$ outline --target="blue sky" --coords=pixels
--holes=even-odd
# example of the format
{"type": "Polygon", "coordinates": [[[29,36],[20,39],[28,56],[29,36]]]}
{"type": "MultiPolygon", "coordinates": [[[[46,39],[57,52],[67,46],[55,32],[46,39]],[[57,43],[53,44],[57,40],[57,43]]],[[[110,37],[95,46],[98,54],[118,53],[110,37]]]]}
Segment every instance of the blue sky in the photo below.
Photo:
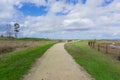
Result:
{"type": "Polygon", "coordinates": [[[1,34],[5,35],[6,33],[6,27],[3,25],[8,24],[9,24],[13,25],[15,21],[16,22],[19,23],[21,26],[19,37],[32,37],[45,38],[64,39],[120,39],[120,1],[118,0],[25,0],[1,0],[0,7],[0,36],[1,34]]]}
{"type": "Polygon", "coordinates": [[[24,3],[22,7],[20,8],[19,8],[16,6],[17,9],[25,15],[23,16],[29,16],[27,15],[32,16],[42,16],[46,15],[48,11],[48,7],[43,5],[38,6],[38,7],[33,3],[24,3]]]}

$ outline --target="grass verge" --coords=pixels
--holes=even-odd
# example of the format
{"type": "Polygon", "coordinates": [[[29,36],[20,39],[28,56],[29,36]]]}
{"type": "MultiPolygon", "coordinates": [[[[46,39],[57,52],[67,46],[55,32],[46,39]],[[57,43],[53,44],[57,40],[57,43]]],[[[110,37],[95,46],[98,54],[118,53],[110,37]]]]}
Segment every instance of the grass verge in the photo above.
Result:
{"type": "Polygon", "coordinates": [[[65,45],[65,47],[70,54],[71,54],[78,64],[79,64],[94,78],[96,79],[94,80],[120,80],[120,62],[115,59],[114,59],[110,56],[107,54],[102,53],[97,51],[97,50],[92,49],[88,46],[86,41],[78,41],[80,42],[69,43],[65,45]]]}
{"type": "Polygon", "coordinates": [[[31,67],[31,66],[36,59],[37,58],[41,57],[46,50],[51,47],[54,43],[48,43],[40,46],[34,47],[36,48],[31,48],[19,51],[17,51],[7,54],[2,55],[0,58],[0,80],[19,80],[26,72],[27,74],[27,72],[31,67]]]}

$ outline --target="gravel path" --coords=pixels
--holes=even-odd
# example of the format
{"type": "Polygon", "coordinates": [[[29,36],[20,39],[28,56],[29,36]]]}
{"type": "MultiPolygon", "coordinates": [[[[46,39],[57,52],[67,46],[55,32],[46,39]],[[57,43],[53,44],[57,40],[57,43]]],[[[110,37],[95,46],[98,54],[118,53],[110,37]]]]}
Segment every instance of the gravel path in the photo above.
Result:
{"type": "Polygon", "coordinates": [[[64,48],[64,43],[59,43],[55,45],[45,52],[45,54],[39,59],[38,60],[33,67],[29,72],[28,74],[24,76],[23,80],[91,80],[90,76],[79,66],[78,65],[66,51],[64,48]]]}

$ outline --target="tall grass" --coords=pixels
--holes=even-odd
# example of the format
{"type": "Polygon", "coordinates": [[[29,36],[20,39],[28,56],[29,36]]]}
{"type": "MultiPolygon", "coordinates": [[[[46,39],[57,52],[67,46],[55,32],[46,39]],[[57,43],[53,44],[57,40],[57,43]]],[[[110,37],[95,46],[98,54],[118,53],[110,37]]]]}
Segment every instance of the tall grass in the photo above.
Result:
{"type": "Polygon", "coordinates": [[[1,55],[0,60],[0,80],[19,80],[31,67],[31,66],[36,59],[42,56],[44,52],[54,44],[53,41],[52,43],[48,43],[37,47],[27,49],[19,51],[12,52],[8,54],[1,55]]]}
{"type": "Polygon", "coordinates": [[[5,53],[14,51],[19,49],[20,50],[26,48],[28,48],[38,46],[46,43],[53,42],[49,40],[48,41],[44,40],[46,41],[42,40],[30,40],[32,39],[28,40],[30,39],[24,40],[16,40],[18,39],[14,40],[16,39],[11,40],[7,39],[9,40],[0,40],[0,55],[5,53]]]}
{"type": "Polygon", "coordinates": [[[82,41],[82,42],[69,43],[65,45],[65,47],[70,54],[71,54],[78,64],[79,64],[94,78],[96,79],[94,80],[120,80],[120,62],[113,58],[107,54],[101,53],[103,52],[97,52],[99,51],[90,48],[86,43],[87,43],[86,41],[82,41]]]}

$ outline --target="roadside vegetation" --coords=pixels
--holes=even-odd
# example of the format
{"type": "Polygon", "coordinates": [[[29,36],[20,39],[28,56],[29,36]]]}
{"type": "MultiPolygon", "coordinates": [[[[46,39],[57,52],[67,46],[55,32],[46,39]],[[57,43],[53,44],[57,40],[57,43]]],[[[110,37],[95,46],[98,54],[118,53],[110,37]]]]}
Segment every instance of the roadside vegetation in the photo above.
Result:
{"type": "Polygon", "coordinates": [[[2,54],[10,52],[17,50],[21,50],[21,49],[33,47],[38,46],[44,44],[48,42],[51,42],[51,40],[47,39],[31,38],[18,38],[20,39],[12,38],[0,38],[0,54],[2,54]]]}
{"type": "Polygon", "coordinates": [[[27,41],[25,42],[26,41],[21,41],[17,40],[14,42],[14,41],[11,41],[10,42],[10,43],[9,42],[9,40],[5,42],[7,42],[10,44],[13,43],[12,45],[9,46],[13,46],[14,43],[15,45],[16,43],[15,43],[16,41],[17,43],[18,47],[21,43],[21,45],[24,43],[24,45],[27,45],[27,47],[17,50],[12,51],[8,53],[7,51],[6,54],[2,53],[4,54],[0,54],[0,80],[20,80],[23,76],[23,75],[27,73],[27,71],[31,68],[32,64],[36,61],[36,59],[42,56],[44,52],[48,49],[57,42],[55,41],[29,41],[31,42],[27,41]]]}
{"type": "Polygon", "coordinates": [[[94,80],[120,80],[120,62],[115,59],[108,54],[102,53],[103,52],[98,52],[97,50],[90,48],[87,44],[88,41],[80,41],[76,42],[68,43],[65,45],[65,47],[70,54],[72,55],[76,62],[80,65],[94,78],[96,79],[94,80]]]}

